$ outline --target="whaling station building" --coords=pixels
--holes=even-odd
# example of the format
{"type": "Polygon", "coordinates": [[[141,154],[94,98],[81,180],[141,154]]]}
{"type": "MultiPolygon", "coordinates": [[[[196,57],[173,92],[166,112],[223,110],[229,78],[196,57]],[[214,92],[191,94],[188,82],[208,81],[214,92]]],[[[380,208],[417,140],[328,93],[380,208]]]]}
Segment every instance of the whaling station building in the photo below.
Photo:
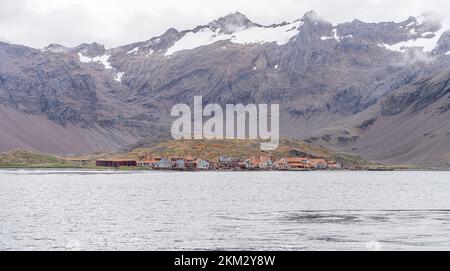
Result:
{"type": "Polygon", "coordinates": [[[220,157],[217,161],[210,161],[189,156],[184,158],[180,157],[165,158],[161,157],[149,158],[145,155],[141,155],[140,161],[124,160],[113,160],[115,161],[100,160],[96,161],[96,166],[101,167],[111,167],[115,168],[124,167],[138,167],[147,169],[160,170],[197,171],[195,170],[233,170],[237,171],[242,170],[286,170],[297,171],[320,170],[331,170],[343,168],[338,162],[320,158],[283,158],[279,160],[272,156],[253,157],[243,160],[225,156],[220,157]]]}

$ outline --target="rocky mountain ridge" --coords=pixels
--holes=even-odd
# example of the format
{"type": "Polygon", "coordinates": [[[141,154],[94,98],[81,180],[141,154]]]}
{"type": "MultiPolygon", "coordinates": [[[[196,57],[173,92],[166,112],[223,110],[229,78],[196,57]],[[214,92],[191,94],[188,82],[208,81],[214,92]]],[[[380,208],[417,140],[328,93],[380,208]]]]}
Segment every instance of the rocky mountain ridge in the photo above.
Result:
{"type": "MultiPolygon", "coordinates": [[[[55,43],[41,50],[0,42],[0,122],[2,126],[0,149],[5,150],[15,147],[24,147],[61,154],[116,150],[130,145],[156,141],[168,136],[168,130],[172,122],[169,108],[178,103],[192,103],[194,95],[203,95],[205,103],[279,103],[281,107],[281,136],[306,139],[315,144],[360,154],[367,158],[382,162],[423,164],[435,166],[447,166],[450,161],[450,123],[448,119],[450,103],[448,82],[450,70],[450,34],[433,15],[427,14],[400,22],[366,23],[358,20],[335,25],[323,19],[314,12],[308,12],[299,20],[266,26],[252,22],[242,14],[234,13],[192,30],[181,31],[171,28],[159,37],[111,49],[97,43],[83,44],[71,49],[55,43]],[[18,129],[10,119],[13,115],[20,119],[38,118],[44,127],[56,125],[53,143],[70,127],[82,138],[83,144],[73,138],[66,143],[73,148],[52,147],[52,142],[33,144],[34,135],[24,127],[18,129]],[[438,153],[430,154],[428,149],[437,144],[441,145],[438,153]],[[420,126],[424,119],[428,120],[429,127],[420,126]],[[423,135],[431,132],[440,132],[433,137],[423,135]],[[13,136],[20,131],[22,139],[18,140],[13,136]],[[395,123],[401,123],[409,127],[400,127],[395,123]]],[[[65,146],[64,140],[55,145],[65,146]]]]}

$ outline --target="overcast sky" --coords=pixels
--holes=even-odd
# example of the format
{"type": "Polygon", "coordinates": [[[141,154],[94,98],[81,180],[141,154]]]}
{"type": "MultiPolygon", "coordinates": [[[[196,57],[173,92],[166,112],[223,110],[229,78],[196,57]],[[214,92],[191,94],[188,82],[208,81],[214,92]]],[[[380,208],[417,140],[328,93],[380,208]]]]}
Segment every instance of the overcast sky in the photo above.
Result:
{"type": "Polygon", "coordinates": [[[406,19],[410,15],[415,16],[427,11],[437,12],[445,21],[450,7],[450,1],[446,0],[294,0],[172,0],[21,0],[0,0],[0,37],[13,42],[40,48],[52,43],[58,43],[68,46],[75,46],[85,42],[97,41],[111,47],[137,41],[142,41],[161,34],[171,27],[181,30],[190,29],[198,25],[205,24],[219,17],[235,11],[240,11],[249,17],[252,21],[265,25],[298,19],[306,12],[310,10],[315,10],[324,18],[334,23],[352,20],[356,18],[368,22],[392,20],[399,21],[406,19]]]}

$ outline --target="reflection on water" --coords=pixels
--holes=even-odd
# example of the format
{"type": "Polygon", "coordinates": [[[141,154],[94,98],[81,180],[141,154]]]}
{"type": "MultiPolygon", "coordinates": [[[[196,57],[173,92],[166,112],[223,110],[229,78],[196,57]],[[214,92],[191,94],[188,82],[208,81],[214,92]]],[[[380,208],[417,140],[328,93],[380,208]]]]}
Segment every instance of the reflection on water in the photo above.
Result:
{"type": "Polygon", "coordinates": [[[32,171],[21,170],[17,171],[0,171],[0,250],[281,250],[426,250],[431,249],[450,250],[450,172],[216,172],[194,173],[139,172],[32,171]]]}

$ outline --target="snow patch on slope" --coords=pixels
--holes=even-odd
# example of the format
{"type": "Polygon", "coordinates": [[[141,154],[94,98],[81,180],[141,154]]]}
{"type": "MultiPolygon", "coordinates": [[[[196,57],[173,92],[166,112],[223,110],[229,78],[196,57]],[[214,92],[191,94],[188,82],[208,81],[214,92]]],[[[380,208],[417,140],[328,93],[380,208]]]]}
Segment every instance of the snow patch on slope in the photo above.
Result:
{"type": "Polygon", "coordinates": [[[114,80],[118,82],[122,82],[122,78],[124,74],[124,72],[118,72],[114,78],[114,80]]]}
{"type": "Polygon", "coordinates": [[[433,33],[426,33],[422,35],[422,37],[394,44],[379,44],[380,47],[383,47],[389,50],[397,52],[405,52],[409,49],[414,48],[421,48],[425,52],[431,52],[436,49],[437,44],[442,34],[447,30],[443,29],[442,29],[434,33],[434,37],[430,38],[426,38],[426,36],[428,36],[433,33]]]}
{"type": "Polygon", "coordinates": [[[82,53],[78,53],[79,58],[81,63],[96,63],[101,64],[103,65],[105,69],[110,69],[114,68],[110,65],[109,61],[110,55],[105,55],[99,56],[92,58],[84,56],[82,53]]]}
{"type": "Polygon", "coordinates": [[[303,24],[300,20],[292,23],[288,24],[271,27],[254,26],[247,28],[243,27],[236,29],[234,33],[229,34],[221,33],[220,29],[212,29],[209,27],[204,28],[196,32],[191,31],[187,33],[171,47],[167,51],[165,55],[168,56],[183,50],[189,50],[208,45],[224,40],[228,40],[234,43],[246,45],[251,44],[259,44],[276,42],[279,45],[284,45],[299,33],[298,28],[303,24]]]}
{"type": "Polygon", "coordinates": [[[133,54],[136,55],[137,55],[140,47],[135,47],[137,48],[134,48],[126,53],[129,55],[133,54]]]}
{"type": "Polygon", "coordinates": [[[227,35],[220,35],[218,32],[220,31],[213,31],[209,28],[205,28],[197,32],[189,32],[187,33],[171,47],[167,51],[165,55],[168,56],[173,54],[179,51],[186,50],[190,50],[202,46],[209,45],[221,40],[226,40],[231,38],[227,35]]]}
{"type": "Polygon", "coordinates": [[[333,29],[333,36],[323,36],[322,35],[321,40],[325,41],[323,40],[333,40],[333,39],[339,42],[346,38],[353,38],[353,35],[343,36],[338,36],[337,31],[336,29],[333,29]]]}

